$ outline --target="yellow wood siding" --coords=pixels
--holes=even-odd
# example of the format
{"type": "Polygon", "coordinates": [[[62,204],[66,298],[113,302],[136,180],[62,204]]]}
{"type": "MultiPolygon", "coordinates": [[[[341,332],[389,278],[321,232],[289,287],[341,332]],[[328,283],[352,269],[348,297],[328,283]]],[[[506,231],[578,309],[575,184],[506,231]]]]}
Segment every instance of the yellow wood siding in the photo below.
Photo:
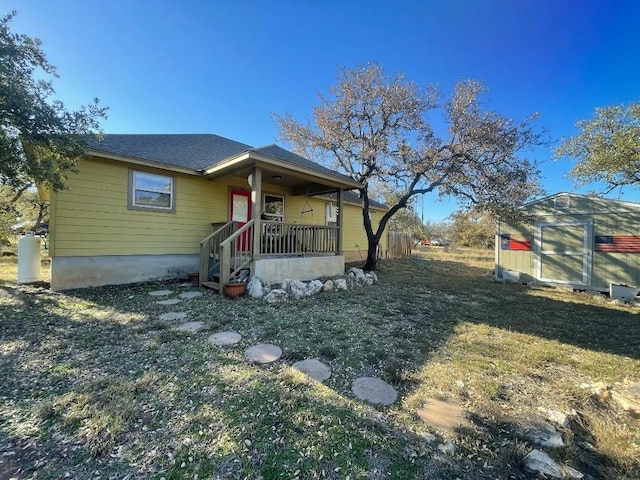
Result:
{"type": "Polygon", "coordinates": [[[89,256],[145,254],[198,254],[199,241],[211,231],[211,222],[224,220],[227,216],[227,187],[213,188],[212,183],[203,178],[144,168],[135,169],[175,177],[176,186],[175,213],[127,209],[128,176],[129,166],[118,162],[86,158],[79,163],[79,174],[70,176],[67,182],[68,189],[57,193],[52,198],[54,206],[51,216],[53,256],[89,256]]]}
{"type": "MultiPolygon", "coordinates": [[[[142,167],[131,166],[131,169],[175,177],[175,213],[127,209],[129,164],[104,159],[90,158],[81,160],[78,174],[69,176],[66,190],[52,194],[51,209],[51,256],[87,256],[153,254],[195,254],[199,252],[199,242],[212,231],[211,222],[226,222],[229,217],[229,193],[232,188],[250,189],[246,179],[234,177],[213,181],[201,177],[142,167]]],[[[330,200],[303,196],[290,196],[282,186],[263,184],[263,193],[283,195],[285,199],[285,221],[316,225],[326,225],[326,205],[330,200]],[[312,213],[301,214],[307,200],[313,209],[312,213]]],[[[366,257],[367,242],[360,206],[344,204],[344,251],[362,251],[366,257]]],[[[372,219],[376,227],[383,212],[372,210],[372,219]]],[[[380,242],[386,252],[386,234],[380,242]]]]}
{"type": "MultiPolygon", "coordinates": [[[[343,234],[343,251],[352,253],[349,257],[357,260],[361,252],[362,260],[366,259],[368,243],[364,227],[361,207],[350,203],[344,203],[343,234]]],[[[326,225],[326,206],[330,200],[301,196],[285,196],[285,221],[317,225],[326,225]],[[312,213],[301,214],[307,201],[313,209],[312,213]]],[[[371,209],[371,215],[373,227],[375,231],[384,212],[376,209],[371,209]]],[[[384,233],[379,244],[385,254],[387,250],[388,236],[384,233]]],[[[267,193],[277,193],[271,190],[267,193]]],[[[267,185],[264,189],[269,190],[267,185]]],[[[335,205],[336,201],[330,202],[335,205]]]]}

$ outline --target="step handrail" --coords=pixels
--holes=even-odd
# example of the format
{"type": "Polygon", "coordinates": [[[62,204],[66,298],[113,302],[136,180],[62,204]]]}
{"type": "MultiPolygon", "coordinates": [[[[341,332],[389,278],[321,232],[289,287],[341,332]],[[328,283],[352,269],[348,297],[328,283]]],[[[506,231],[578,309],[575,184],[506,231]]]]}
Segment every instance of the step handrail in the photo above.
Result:
{"type": "Polygon", "coordinates": [[[231,277],[250,264],[253,259],[254,248],[253,241],[253,229],[255,221],[252,219],[245,224],[220,243],[220,290],[224,294],[224,285],[229,282],[231,277]],[[246,242],[246,248],[238,250],[238,242],[246,242]],[[244,238],[239,238],[245,234],[244,238]]]}
{"type": "MultiPolygon", "coordinates": [[[[236,230],[239,222],[229,221],[215,230],[215,231],[200,241],[200,261],[199,282],[199,286],[202,286],[203,282],[207,281],[209,273],[209,260],[211,255],[219,256],[217,252],[220,248],[220,243],[225,239],[220,237],[225,237],[232,233],[235,228],[236,230]]],[[[219,259],[217,261],[219,264],[219,259]]]]}

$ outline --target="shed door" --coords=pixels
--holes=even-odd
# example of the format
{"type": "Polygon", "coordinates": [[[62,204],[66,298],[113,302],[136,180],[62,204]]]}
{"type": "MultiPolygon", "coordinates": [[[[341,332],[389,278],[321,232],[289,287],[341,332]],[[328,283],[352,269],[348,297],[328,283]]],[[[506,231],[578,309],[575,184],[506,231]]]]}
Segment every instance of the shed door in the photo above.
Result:
{"type": "Polygon", "coordinates": [[[537,264],[536,269],[538,280],[560,283],[590,285],[591,275],[591,252],[592,246],[591,221],[582,221],[569,223],[554,223],[540,222],[536,224],[536,236],[534,246],[534,251],[537,264]]]}

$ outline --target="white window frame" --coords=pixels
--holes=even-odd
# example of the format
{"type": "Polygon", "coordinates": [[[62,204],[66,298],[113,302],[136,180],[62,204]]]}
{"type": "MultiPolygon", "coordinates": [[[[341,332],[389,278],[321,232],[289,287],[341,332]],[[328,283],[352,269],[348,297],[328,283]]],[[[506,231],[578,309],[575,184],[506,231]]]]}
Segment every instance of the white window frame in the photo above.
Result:
{"type": "Polygon", "coordinates": [[[132,210],[137,210],[152,211],[170,213],[175,213],[175,209],[176,203],[175,199],[176,193],[176,181],[175,177],[168,175],[164,175],[153,172],[148,172],[139,170],[129,169],[129,176],[128,201],[128,208],[132,210]],[[165,191],[155,190],[147,188],[137,188],[136,183],[136,174],[152,175],[164,178],[169,179],[171,185],[169,194],[170,196],[170,203],[169,207],[155,206],[151,205],[137,204],[135,192],[138,190],[164,194],[168,193],[165,191]]]}

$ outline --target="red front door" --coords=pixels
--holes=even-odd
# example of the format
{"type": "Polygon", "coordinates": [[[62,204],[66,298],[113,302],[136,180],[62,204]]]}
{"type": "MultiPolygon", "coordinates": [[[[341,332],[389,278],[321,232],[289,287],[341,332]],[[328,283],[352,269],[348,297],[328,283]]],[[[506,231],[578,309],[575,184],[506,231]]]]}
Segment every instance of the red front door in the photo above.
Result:
{"type": "MultiPolygon", "coordinates": [[[[240,228],[251,219],[251,192],[243,190],[231,190],[230,213],[231,222],[232,221],[238,222],[240,228]]],[[[248,231],[246,233],[242,235],[238,242],[237,246],[239,250],[246,250],[249,245],[248,231]]]]}

